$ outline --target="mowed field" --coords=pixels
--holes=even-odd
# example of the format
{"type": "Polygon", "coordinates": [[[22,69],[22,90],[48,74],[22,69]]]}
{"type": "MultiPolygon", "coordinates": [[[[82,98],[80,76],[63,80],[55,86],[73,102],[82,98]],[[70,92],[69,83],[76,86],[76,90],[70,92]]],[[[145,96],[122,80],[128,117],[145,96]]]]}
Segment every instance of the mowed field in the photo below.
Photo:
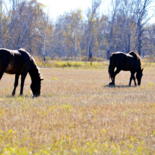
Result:
{"type": "Polygon", "coordinates": [[[82,68],[41,68],[41,73],[44,79],[42,83],[42,90],[40,98],[32,98],[30,88],[30,78],[27,76],[23,97],[19,97],[19,87],[18,87],[16,97],[11,97],[10,95],[13,88],[14,76],[5,74],[0,82],[0,154],[9,155],[27,155],[31,154],[40,155],[63,154],[105,154],[109,155],[118,154],[152,155],[155,154],[155,64],[146,64],[144,71],[144,75],[141,87],[128,87],[129,78],[130,74],[127,72],[121,72],[116,78],[116,88],[111,88],[107,86],[110,81],[107,70],[107,66],[96,69],[90,67],[86,69],[82,68]]]}

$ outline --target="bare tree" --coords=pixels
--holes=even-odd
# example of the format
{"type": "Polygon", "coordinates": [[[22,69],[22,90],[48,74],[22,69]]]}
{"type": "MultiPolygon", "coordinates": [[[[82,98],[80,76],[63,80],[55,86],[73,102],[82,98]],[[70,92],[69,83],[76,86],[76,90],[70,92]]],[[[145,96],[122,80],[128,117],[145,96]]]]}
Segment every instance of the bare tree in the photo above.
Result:
{"type": "Polygon", "coordinates": [[[10,3],[8,11],[5,11],[5,0],[0,0],[0,47],[5,47],[13,49],[23,47],[31,52],[36,55],[42,56],[44,59],[48,56],[55,57],[76,58],[80,58],[84,56],[88,56],[88,60],[92,60],[93,57],[101,57],[106,55],[108,59],[111,53],[111,52],[119,50],[126,52],[130,51],[130,49],[137,49],[140,55],[145,49],[149,55],[149,53],[153,54],[155,50],[154,41],[154,26],[151,27],[148,23],[149,18],[147,14],[148,10],[151,5],[152,0],[111,0],[112,4],[110,7],[111,8],[108,15],[103,15],[99,14],[100,4],[101,6],[101,0],[92,0],[92,5],[87,14],[86,19],[82,17],[82,13],[78,10],[66,13],[59,18],[54,25],[47,17],[39,3],[35,0],[26,1],[22,0],[9,0],[10,3]]]}
{"type": "Polygon", "coordinates": [[[52,50],[54,55],[55,52],[57,52],[57,54],[63,57],[67,56],[68,57],[74,57],[79,56],[82,54],[80,53],[81,49],[80,44],[82,41],[81,37],[83,34],[81,26],[82,24],[82,18],[81,11],[77,10],[78,11],[73,11],[69,13],[67,13],[60,17],[57,21],[55,26],[54,39],[53,44],[55,50],[52,50]]]}
{"type": "Polygon", "coordinates": [[[139,54],[141,55],[142,53],[142,37],[144,32],[144,28],[147,23],[149,20],[148,15],[147,17],[148,13],[148,10],[150,5],[152,1],[153,0],[136,0],[135,3],[135,13],[136,29],[136,48],[139,54]]]}
{"type": "Polygon", "coordinates": [[[0,40],[0,47],[4,46],[3,45],[3,41],[2,43],[3,39],[3,35],[2,31],[3,27],[2,29],[3,25],[2,20],[3,16],[2,18],[3,10],[3,0],[0,0],[0,37],[1,35],[0,40]]]}
{"type": "Polygon", "coordinates": [[[111,18],[109,22],[109,29],[108,42],[109,46],[108,44],[108,50],[107,48],[106,55],[107,59],[109,59],[109,57],[111,53],[111,52],[113,49],[113,45],[114,41],[113,40],[114,34],[113,30],[114,32],[114,26],[116,18],[117,13],[119,9],[120,4],[120,0],[111,0],[112,6],[111,17],[109,18],[111,18]]]}
{"type": "Polygon", "coordinates": [[[87,33],[87,48],[86,46],[88,55],[88,60],[91,60],[93,56],[93,52],[94,40],[95,39],[93,34],[94,28],[95,30],[95,26],[94,22],[96,19],[97,17],[98,19],[98,12],[97,12],[101,4],[101,0],[92,0],[92,6],[87,15],[88,21],[86,35],[87,33]]]}

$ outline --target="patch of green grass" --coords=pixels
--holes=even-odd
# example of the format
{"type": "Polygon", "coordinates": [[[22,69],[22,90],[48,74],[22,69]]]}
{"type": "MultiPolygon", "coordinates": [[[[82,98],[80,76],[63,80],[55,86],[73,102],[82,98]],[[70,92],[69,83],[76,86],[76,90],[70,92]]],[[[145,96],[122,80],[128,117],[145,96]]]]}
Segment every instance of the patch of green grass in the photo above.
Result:
{"type": "MultiPolygon", "coordinates": [[[[108,60],[96,61],[80,61],[64,60],[54,60],[48,59],[45,61],[44,61],[41,59],[37,57],[35,58],[37,63],[40,67],[48,67],[65,68],[84,68],[88,69],[89,68],[94,69],[92,68],[96,69],[107,68],[109,64],[109,61],[108,60]]],[[[142,59],[142,67],[144,68],[148,67],[147,68],[155,67],[155,62],[153,61],[149,61],[149,59],[142,59]]]]}
{"type": "Polygon", "coordinates": [[[97,68],[95,69],[99,68],[98,69],[107,67],[108,66],[108,62],[106,61],[99,62],[95,61],[96,62],[81,61],[62,61],[56,60],[58,61],[53,60],[49,60],[45,62],[39,60],[38,62],[37,60],[37,64],[41,67],[49,67],[64,68],[97,68]]]}

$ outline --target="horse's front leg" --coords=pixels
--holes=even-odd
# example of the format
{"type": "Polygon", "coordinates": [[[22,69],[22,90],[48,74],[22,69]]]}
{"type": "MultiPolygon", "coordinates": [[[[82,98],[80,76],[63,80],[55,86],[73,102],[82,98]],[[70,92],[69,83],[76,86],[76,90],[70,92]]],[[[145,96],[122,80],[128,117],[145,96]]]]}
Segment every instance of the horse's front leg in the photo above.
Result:
{"type": "Polygon", "coordinates": [[[137,84],[136,83],[135,74],[134,76],[135,72],[131,72],[131,74],[129,82],[129,86],[131,86],[131,83],[133,79],[134,81],[135,87],[137,84]]]}
{"type": "Polygon", "coordinates": [[[15,77],[14,88],[12,92],[12,96],[14,96],[16,91],[17,85],[18,87],[19,74],[16,74],[15,77]]]}
{"type": "Polygon", "coordinates": [[[135,75],[133,78],[135,86],[137,86],[135,75]]]}
{"type": "Polygon", "coordinates": [[[20,95],[23,95],[23,92],[24,84],[27,73],[25,73],[21,75],[21,82],[20,95]]]}
{"type": "Polygon", "coordinates": [[[132,79],[132,75],[131,74],[129,82],[129,86],[131,86],[132,79]]]}

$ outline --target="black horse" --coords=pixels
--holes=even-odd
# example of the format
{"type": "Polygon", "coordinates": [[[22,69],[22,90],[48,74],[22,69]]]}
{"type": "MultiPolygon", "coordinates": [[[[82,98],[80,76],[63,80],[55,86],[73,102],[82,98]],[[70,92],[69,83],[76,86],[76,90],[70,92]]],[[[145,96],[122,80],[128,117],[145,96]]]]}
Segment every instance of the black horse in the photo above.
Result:
{"type": "Polygon", "coordinates": [[[36,97],[40,95],[41,83],[41,78],[39,70],[33,58],[25,49],[13,50],[2,48],[0,50],[0,79],[1,79],[4,73],[4,72],[10,74],[15,74],[15,77],[14,88],[12,92],[13,97],[14,96],[16,91],[16,87],[18,86],[18,80],[20,75],[21,77],[21,82],[20,95],[23,95],[23,92],[24,82],[28,72],[29,74],[32,82],[31,85],[31,89],[34,97],[36,97]]]}
{"type": "Polygon", "coordinates": [[[110,86],[114,86],[115,84],[115,78],[118,73],[122,70],[126,71],[130,71],[131,72],[131,76],[129,82],[129,86],[131,86],[131,83],[133,79],[134,81],[135,86],[137,85],[136,80],[136,78],[139,86],[141,84],[141,80],[143,75],[143,69],[141,67],[141,60],[139,55],[135,52],[132,51],[128,53],[118,52],[116,52],[111,55],[110,59],[109,70],[108,68],[109,75],[112,81],[113,82],[109,83],[110,86]],[[136,73],[136,77],[135,79],[135,75],[136,73]]]}

